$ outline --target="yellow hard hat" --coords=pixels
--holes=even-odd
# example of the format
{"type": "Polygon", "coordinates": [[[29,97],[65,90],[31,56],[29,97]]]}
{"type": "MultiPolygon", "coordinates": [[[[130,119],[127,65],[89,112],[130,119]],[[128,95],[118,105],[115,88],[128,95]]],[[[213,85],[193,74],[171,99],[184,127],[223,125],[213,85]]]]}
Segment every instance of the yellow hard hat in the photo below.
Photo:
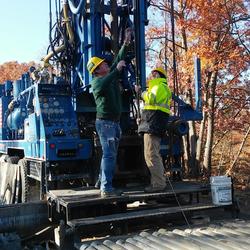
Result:
{"type": "Polygon", "coordinates": [[[154,68],[152,71],[152,72],[155,71],[156,71],[164,75],[166,79],[167,77],[167,73],[163,68],[159,67],[158,68],[154,68]]]}
{"type": "Polygon", "coordinates": [[[90,73],[92,74],[97,67],[104,61],[104,59],[97,57],[91,57],[88,62],[87,64],[87,68],[90,73]]]}

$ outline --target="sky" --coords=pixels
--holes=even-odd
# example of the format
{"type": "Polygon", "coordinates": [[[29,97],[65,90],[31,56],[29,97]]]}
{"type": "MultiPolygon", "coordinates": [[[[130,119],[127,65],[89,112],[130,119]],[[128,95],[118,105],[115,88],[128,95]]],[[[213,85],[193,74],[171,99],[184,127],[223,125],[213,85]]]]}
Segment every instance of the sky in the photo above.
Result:
{"type": "Polygon", "coordinates": [[[49,20],[49,0],[14,0],[8,1],[4,0],[0,0],[0,7],[1,11],[0,18],[1,27],[0,30],[0,64],[11,61],[17,61],[20,63],[34,61],[39,62],[41,58],[45,55],[48,46],[49,20]]]}

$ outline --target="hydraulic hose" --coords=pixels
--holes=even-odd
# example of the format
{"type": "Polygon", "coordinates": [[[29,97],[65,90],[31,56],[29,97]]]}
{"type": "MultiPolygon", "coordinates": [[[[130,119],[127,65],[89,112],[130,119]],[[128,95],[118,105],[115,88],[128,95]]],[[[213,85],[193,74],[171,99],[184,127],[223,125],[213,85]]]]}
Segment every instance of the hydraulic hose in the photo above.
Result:
{"type": "MultiPolygon", "coordinates": [[[[69,43],[72,44],[73,44],[74,40],[74,34],[71,26],[69,20],[68,9],[68,5],[66,1],[63,6],[63,13],[64,21],[66,25],[66,30],[69,37],[69,43]]],[[[43,59],[44,67],[48,67],[49,66],[49,62],[50,58],[65,50],[66,46],[65,43],[60,46],[55,48],[52,46],[51,45],[52,51],[46,55],[43,59]]]]}
{"type": "Polygon", "coordinates": [[[68,3],[69,3],[70,11],[74,14],[79,14],[82,9],[83,9],[82,6],[84,6],[86,2],[85,0],[81,0],[77,7],[75,5],[74,0],[69,0],[68,3]]]}
{"type": "Polygon", "coordinates": [[[69,40],[70,44],[72,44],[74,40],[74,34],[72,28],[70,24],[70,21],[68,13],[68,4],[64,4],[63,7],[63,11],[64,21],[66,24],[66,29],[69,36],[69,40]]]}
{"type": "Polygon", "coordinates": [[[50,65],[49,62],[50,58],[55,54],[54,52],[55,51],[57,53],[58,53],[62,52],[65,48],[65,45],[61,45],[61,46],[56,48],[45,56],[43,59],[44,67],[48,67],[50,65]]]}

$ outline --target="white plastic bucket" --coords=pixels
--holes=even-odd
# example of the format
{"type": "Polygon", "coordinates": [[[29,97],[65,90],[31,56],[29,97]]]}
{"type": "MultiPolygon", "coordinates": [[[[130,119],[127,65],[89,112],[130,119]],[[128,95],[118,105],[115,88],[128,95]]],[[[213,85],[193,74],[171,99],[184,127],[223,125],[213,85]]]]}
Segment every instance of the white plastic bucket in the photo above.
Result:
{"type": "Polygon", "coordinates": [[[211,187],[212,199],[214,205],[228,205],[232,204],[232,187],[231,178],[226,176],[212,176],[214,177],[210,177],[210,183],[211,187]]]}

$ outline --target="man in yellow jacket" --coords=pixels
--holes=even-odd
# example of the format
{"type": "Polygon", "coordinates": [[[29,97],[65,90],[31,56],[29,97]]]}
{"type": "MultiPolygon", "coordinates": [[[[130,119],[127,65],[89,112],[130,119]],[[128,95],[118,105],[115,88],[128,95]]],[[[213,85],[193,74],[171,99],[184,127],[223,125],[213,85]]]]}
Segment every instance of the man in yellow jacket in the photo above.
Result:
{"type": "Polygon", "coordinates": [[[170,112],[170,104],[172,96],[170,89],[167,84],[166,76],[166,71],[162,68],[156,68],[152,70],[153,79],[149,80],[149,86],[148,90],[143,92],[141,96],[144,101],[144,109],[143,107],[140,123],[138,128],[138,132],[144,135],[144,155],[146,163],[151,175],[151,185],[145,188],[145,192],[155,192],[164,190],[166,186],[166,179],[164,175],[164,168],[161,155],[160,154],[160,149],[161,137],[165,134],[167,127],[168,120],[170,112]]]}

